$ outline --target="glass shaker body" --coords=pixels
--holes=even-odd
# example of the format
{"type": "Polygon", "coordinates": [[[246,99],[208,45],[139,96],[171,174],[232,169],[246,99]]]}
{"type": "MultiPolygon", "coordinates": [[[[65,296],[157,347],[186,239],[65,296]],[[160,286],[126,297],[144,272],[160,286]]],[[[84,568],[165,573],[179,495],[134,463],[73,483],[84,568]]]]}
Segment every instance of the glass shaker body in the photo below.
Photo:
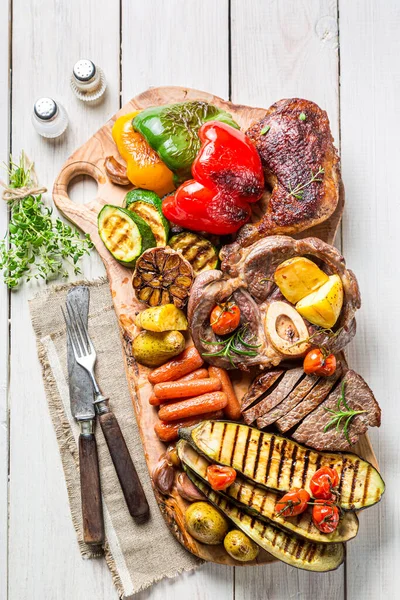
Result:
{"type": "Polygon", "coordinates": [[[32,122],[35,129],[40,136],[47,138],[56,138],[63,134],[68,125],[68,117],[65,108],[60,103],[56,103],[53,99],[46,97],[38,99],[35,103],[32,118],[32,122]]]}
{"type": "Polygon", "coordinates": [[[92,102],[100,99],[106,91],[106,83],[103,71],[91,61],[87,59],[80,59],[74,66],[71,81],[71,87],[78,99],[87,102],[92,102]]]}

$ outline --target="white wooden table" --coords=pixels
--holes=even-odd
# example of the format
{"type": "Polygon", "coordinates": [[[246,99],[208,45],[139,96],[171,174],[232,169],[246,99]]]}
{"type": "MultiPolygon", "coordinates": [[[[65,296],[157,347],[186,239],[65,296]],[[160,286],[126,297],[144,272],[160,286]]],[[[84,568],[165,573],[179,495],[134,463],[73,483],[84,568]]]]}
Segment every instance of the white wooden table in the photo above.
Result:
{"type": "MultiPolygon", "coordinates": [[[[136,94],[153,85],[187,85],[212,92],[236,102],[267,107],[280,98],[298,96],[314,100],[328,111],[336,143],[340,147],[347,203],[339,244],[359,279],[363,301],[356,338],[349,349],[350,364],[368,380],[383,408],[383,428],[370,434],[389,490],[381,505],[362,513],[359,536],[349,544],[346,563],[333,574],[309,574],[277,563],[268,567],[235,569],[209,565],[194,573],[163,582],[136,597],[142,599],[260,600],[319,599],[325,600],[390,599],[399,598],[400,519],[399,484],[400,427],[398,397],[398,344],[400,329],[398,248],[400,211],[399,175],[400,99],[400,3],[396,0],[92,0],[60,2],[48,0],[4,0],[0,5],[0,76],[1,114],[0,158],[6,160],[10,150],[16,157],[22,147],[35,161],[40,180],[51,189],[54,178],[67,156],[88,139],[120,106],[136,94]],[[108,82],[107,100],[100,106],[91,109],[75,99],[68,84],[73,63],[81,57],[91,58],[104,69],[108,82]],[[45,141],[35,133],[29,119],[35,98],[48,94],[63,103],[70,116],[70,128],[62,141],[45,141]]],[[[31,286],[11,294],[0,286],[0,600],[111,600],[117,597],[104,561],[82,561],[70,518],[61,464],[47,409],[26,301],[37,288],[31,286]]],[[[95,254],[84,262],[84,276],[91,278],[104,273],[99,259],[95,254]]],[[[77,202],[93,194],[94,182],[82,181],[71,190],[77,202]]],[[[0,236],[6,230],[6,206],[0,205],[0,236]]]]}

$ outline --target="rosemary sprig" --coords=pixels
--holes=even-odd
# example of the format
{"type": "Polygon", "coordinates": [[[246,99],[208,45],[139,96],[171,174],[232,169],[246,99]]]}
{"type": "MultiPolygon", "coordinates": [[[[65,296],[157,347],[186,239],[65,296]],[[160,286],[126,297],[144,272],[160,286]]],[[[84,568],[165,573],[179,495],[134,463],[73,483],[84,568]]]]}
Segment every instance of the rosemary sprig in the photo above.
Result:
{"type": "Polygon", "coordinates": [[[222,346],[221,350],[214,352],[202,353],[202,356],[217,357],[227,357],[234,368],[233,355],[235,354],[241,356],[257,356],[256,349],[262,345],[260,344],[257,345],[246,342],[243,338],[248,326],[246,324],[237,330],[229,337],[216,342],[212,342],[205,340],[201,340],[203,344],[214,346],[222,346]],[[238,343],[248,349],[246,350],[242,350],[238,347],[238,343]]]}
{"type": "MultiPolygon", "coordinates": [[[[341,332],[343,328],[344,327],[340,327],[335,333],[332,329],[326,328],[322,328],[318,330],[317,330],[307,338],[297,341],[289,347],[289,349],[301,344],[308,343],[312,343],[315,337],[316,337],[321,334],[326,335],[327,335],[330,340],[334,340],[337,336],[338,337],[341,332]]],[[[319,349],[323,350],[323,348],[319,349]]]]}
{"type": "Polygon", "coordinates": [[[324,409],[333,415],[331,419],[324,428],[324,434],[328,431],[329,428],[335,426],[337,432],[339,432],[341,424],[343,423],[343,433],[350,446],[351,442],[348,433],[348,429],[351,421],[355,416],[367,412],[364,410],[357,411],[350,409],[345,398],[345,382],[343,379],[341,386],[341,394],[338,399],[337,410],[326,408],[324,409]],[[340,407],[343,405],[344,409],[340,407]]]}
{"type": "Polygon", "coordinates": [[[290,513],[290,514],[286,516],[293,516],[293,512],[294,508],[300,504],[301,504],[301,500],[299,500],[295,501],[290,499],[283,502],[280,501],[277,503],[285,505],[282,509],[275,513],[277,515],[275,516],[280,516],[289,509],[290,513]]]}
{"type": "Polygon", "coordinates": [[[315,174],[311,171],[310,179],[305,182],[306,183],[298,184],[293,190],[289,182],[289,189],[290,191],[289,196],[292,196],[300,200],[302,199],[304,194],[304,190],[310,185],[315,182],[320,182],[324,181],[318,176],[324,174],[324,168],[319,167],[317,172],[315,174]]]}

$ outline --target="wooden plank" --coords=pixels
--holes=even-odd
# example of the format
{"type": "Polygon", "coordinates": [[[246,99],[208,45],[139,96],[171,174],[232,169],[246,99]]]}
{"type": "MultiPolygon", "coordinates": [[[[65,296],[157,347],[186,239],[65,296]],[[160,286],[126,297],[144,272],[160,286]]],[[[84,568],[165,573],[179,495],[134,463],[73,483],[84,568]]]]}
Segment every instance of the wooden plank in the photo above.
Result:
{"type": "MultiPolygon", "coordinates": [[[[160,0],[134,2],[123,0],[122,7],[122,105],[138,93],[151,86],[162,85],[177,85],[188,86],[204,90],[227,98],[229,89],[228,50],[228,0],[192,0],[188,2],[184,0],[170,0],[166,3],[160,0]]],[[[222,599],[233,598],[233,588],[232,567],[227,568],[216,565],[206,565],[193,574],[185,574],[171,581],[164,581],[148,591],[138,594],[138,600],[143,600],[147,598],[167,600],[184,597],[205,600],[217,597],[222,599]]]]}
{"type": "MultiPolygon", "coordinates": [[[[9,446],[8,423],[8,403],[7,399],[8,377],[8,305],[9,294],[6,287],[0,282],[0,289],[0,599],[5,600],[8,596],[8,468],[9,446]]],[[[0,8],[0,104],[3,108],[0,118],[0,152],[1,160],[7,160],[9,152],[9,30],[9,9],[8,2],[2,2],[0,8]]],[[[0,234],[2,238],[7,230],[8,215],[7,206],[0,198],[0,234]]],[[[3,171],[0,177],[6,179],[6,175],[3,171]]]]}
{"type": "MultiPolygon", "coordinates": [[[[35,162],[39,179],[51,189],[54,177],[68,154],[96,130],[119,104],[119,1],[89,0],[83,3],[55,3],[50,0],[32,0],[28,12],[23,0],[15,0],[13,8],[13,119],[12,124],[13,148],[15,155],[23,148],[35,162]],[[81,57],[90,57],[104,69],[109,87],[104,104],[91,108],[77,101],[70,89],[69,79],[74,62],[81,57]],[[47,94],[64,103],[70,117],[70,126],[64,138],[53,141],[45,140],[37,135],[31,126],[30,117],[34,99],[47,94]]],[[[12,296],[10,407],[11,411],[10,549],[9,556],[10,571],[9,592],[13,600],[49,598],[56,599],[96,600],[118,598],[104,560],[82,561],[70,516],[65,483],[55,437],[48,413],[28,310],[27,298],[44,285],[24,286],[12,296]]],[[[85,264],[84,276],[91,277],[105,272],[94,253],[85,264]]],[[[83,200],[89,186],[85,184],[80,190],[75,189],[75,196],[83,200]]]]}
{"type": "Polygon", "coordinates": [[[150,2],[145,0],[122,0],[122,105],[135,95],[153,86],[170,85],[187,86],[215,94],[227,99],[229,90],[228,0],[190,0],[190,2],[183,0],[154,0],[150,2]]]}
{"type": "Polygon", "coordinates": [[[343,246],[348,263],[357,275],[361,290],[363,308],[360,312],[357,335],[349,350],[350,363],[370,384],[382,408],[382,430],[372,430],[371,435],[388,491],[380,505],[362,513],[360,517],[360,533],[355,542],[349,545],[347,564],[347,599],[381,600],[392,597],[397,597],[400,581],[397,559],[400,553],[400,502],[397,494],[400,450],[398,424],[398,387],[395,376],[398,343],[399,287],[397,273],[399,205],[398,200],[398,142],[400,131],[397,106],[400,92],[400,81],[397,62],[400,51],[399,29],[400,23],[400,4],[395,0],[377,4],[371,0],[356,0],[350,3],[340,0],[341,106],[341,128],[343,173],[346,184],[348,201],[343,226],[343,246]]]}
{"type": "MultiPolygon", "coordinates": [[[[232,101],[267,107],[281,98],[303,97],[314,101],[327,111],[335,141],[338,146],[339,130],[337,20],[337,7],[335,1],[327,0],[264,2],[253,3],[250,11],[246,0],[232,0],[231,17],[232,65],[232,101]]],[[[270,600],[281,600],[285,598],[325,598],[329,600],[342,600],[344,596],[344,567],[323,576],[293,569],[279,562],[269,566],[235,570],[235,599],[240,600],[251,597],[264,597],[270,600]]]]}

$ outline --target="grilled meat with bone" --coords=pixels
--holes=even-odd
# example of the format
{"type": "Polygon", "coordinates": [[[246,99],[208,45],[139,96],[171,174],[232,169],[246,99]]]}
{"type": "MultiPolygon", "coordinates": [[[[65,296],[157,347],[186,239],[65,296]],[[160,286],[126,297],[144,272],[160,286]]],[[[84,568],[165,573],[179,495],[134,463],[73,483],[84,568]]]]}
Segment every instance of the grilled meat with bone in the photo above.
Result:
{"type": "Polygon", "coordinates": [[[276,366],[284,359],[298,357],[302,354],[303,349],[294,356],[294,349],[291,356],[273,344],[264,326],[265,316],[274,303],[280,302],[278,313],[287,309],[299,321],[295,323],[288,318],[275,320],[280,327],[288,347],[295,348],[298,341],[304,341],[304,352],[309,347],[306,342],[309,336],[313,335],[313,345],[324,346],[332,352],[337,353],[351,340],[355,333],[355,323],[354,314],[360,306],[360,296],[357,282],[353,273],[346,268],[344,259],[335,248],[316,238],[296,240],[287,236],[272,236],[259,241],[247,248],[241,248],[237,242],[221,249],[221,271],[215,270],[205,272],[196,278],[191,294],[188,310],[188,315],[192,337],[196,348],[211,364],[229,369],[236,368],[247,370],[252,366],[270,367],[276,366]],[[286,302],[273,281],[273,275],[277,266],[284,261],[295,256],[309,256],[324,264],[320,267],[329,275],[336,273],[341,279],[343,285],[344,299],[342,310],[335,327],[335,335],[317,328],[301,318],[292,305],[286,302]],[[215,305],[227,301],[228,298],[237,303],[241,311],[241,323],[244,341],[258,347],[250,355],[242,354],[248,349],[238,342],[237,346],[240,352],[229,356],[209,356],[223,349],[222,340],[214,334],[210,324],[210,314],[215,305]],[[303,331],[301,335],[297,324],[302,325],[303,331]]]}
{"type": "Polygon", "coordinates": [[[238,240],[241,245],[248,246],[264,236],[276,234],[291,234],[299,232],[323,222],[335,211],[339,197],[340,172],[338,155],[334,145],[327,114],[314,103],[303,99],[294,98],[277,102],[269,108],[264,118],[250,127],[246,133],[254,143],[260,155],[264,169],[266,183],[272,190],[265,213],[259,222],[252,225],[246,225],[240,230],[238,240]]]}

